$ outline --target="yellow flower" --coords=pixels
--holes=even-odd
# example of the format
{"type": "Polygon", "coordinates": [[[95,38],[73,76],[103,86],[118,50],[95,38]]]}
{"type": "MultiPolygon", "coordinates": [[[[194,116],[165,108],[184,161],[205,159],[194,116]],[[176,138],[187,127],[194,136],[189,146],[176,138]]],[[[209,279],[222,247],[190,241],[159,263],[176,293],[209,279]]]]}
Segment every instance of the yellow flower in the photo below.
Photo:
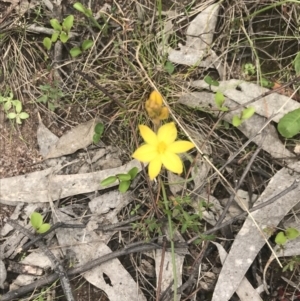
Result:
{"type": "Polygon", "coordinates": [[[146,101],[145,106],[147,112],[149,116],[153,121],[155,124],[159,124],[159,121],[162,120],[167,119],[169,116],[169,112],[167,107],[163,107],[163,100],[161,94],[157,91],[153,91],[150,95],[148,100],[146,101]]]}
{"type": "Polygon", "coordinates": [[[132,157],[140,161],[145,163],[149,163],[148,171],[150,179],[153,180],[159,173],[163,165],[167,169],[175,173],[181,174],[183,170],[183,166],[182,162],[180,158],[177,154],[185,152],[193,148],[194,144],[188,141],[175,141],[177,137],[177,130],[174,122],[165,124],[158,129],[158,133],[156,134],[148,127],[144,125],[139,126],[140,133],[145,142],[145,144],[141,146],[133,153],[132,157]]]}

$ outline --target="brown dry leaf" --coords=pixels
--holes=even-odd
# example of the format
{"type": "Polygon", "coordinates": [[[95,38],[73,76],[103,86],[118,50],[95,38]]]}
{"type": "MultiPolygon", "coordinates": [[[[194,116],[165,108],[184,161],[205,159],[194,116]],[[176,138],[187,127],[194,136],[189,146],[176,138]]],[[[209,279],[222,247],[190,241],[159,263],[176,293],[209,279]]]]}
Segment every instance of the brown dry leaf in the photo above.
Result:
{"type": "Polygon", "coordinates": [[[71,154],[77,151],[77,150],[85,148],[91,144],[93,140],[94,130],[95,124],[100,121],[93,119],[85,123],[79,125],[75,127],[66,133],[50,148],[49,152],[45,158],[46,159],[55,158],[60,157],[64,155],[71,154]]]}

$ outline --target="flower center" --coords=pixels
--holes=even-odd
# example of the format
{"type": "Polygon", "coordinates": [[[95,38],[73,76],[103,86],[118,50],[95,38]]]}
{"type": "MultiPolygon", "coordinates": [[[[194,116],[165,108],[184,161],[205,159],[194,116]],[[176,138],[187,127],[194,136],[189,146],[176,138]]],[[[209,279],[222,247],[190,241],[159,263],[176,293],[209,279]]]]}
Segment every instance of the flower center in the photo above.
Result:
{"type": "Polygon", "coordinates": [[[167,147],[168,146],[164,143],[166,142],[159,142],[157,148],[158,153],[160,154],[164,153],[167,147]]]}

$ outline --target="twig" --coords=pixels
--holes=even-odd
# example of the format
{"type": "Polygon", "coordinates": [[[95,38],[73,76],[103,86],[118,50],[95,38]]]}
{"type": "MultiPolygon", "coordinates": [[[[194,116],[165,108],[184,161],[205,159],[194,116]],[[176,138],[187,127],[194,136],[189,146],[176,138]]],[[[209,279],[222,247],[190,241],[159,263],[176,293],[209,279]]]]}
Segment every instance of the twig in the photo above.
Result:
{"type": "MultiPolygon", "coordinates": [[[[261,146],[259,146],[251,158],[246,167],[235,189],[237,191],[240,187],[244,180],[252,165],[254,161],[261,149],[261,146]]],[[[224,208],[222,213],[215,226],[216,227],[220,225],[223,221],[234,199],[235,195],[234,193],[231,193],[230,197],[226,204],[225,208],[224,208]]],[[[245,207],[244,203],[241,203],[242,206],[245,207]]]]}
{"type": "MultiPolygon", "coordinates": [[[[292,185],[291,185],[279,193],[272,197],[268,200],[264,202],[263,202],[256,206],[249,209],[249,212],[253,212],[266,206],[274,202],[291,191],[295,189],[299,186],[299,180],[295,180],[292,185]]],[[[218,226],[214,226],[213,228],[202,233],[202,235],[208,235],[213,233],[219,230],[224,227],[229,225],[238,220],[247,216],[248,212],[244,212],[230,219],[223,223],[218,226]]],[[[200,237],[201,236],[196,236],[191,239],[186,243],[190,244],[191,243],[200,237]]]]}
{"type": "Polygon", "coordinates": [[[40,240],[53,231],[58,228],[85,228],[85,225],[83,224],[66,224],[62,222],[58,222],[52,226],[51,227],[49,230],[35,237],[29,242],[26,244],[22,246],[22,251],[25,251],[29,249],[29,247],[36,243],[36,242],[40,240]]]}
{"type": "MultiPolygon", "coordinates": [[[[111,260],[122,256],[134,253],[140,252],[144,252],[162,248],[161,245],[154,243],[141,242],[138,244],[134,243],[134,246],[129,245],[122,249],[105,255],[101,257],[86,263],[82,266],[68,270],[67,273],[68,277],[78,274],[83,273],[93,268],[111,260]]],[[[16,290],[11,291],[3,295],[0,300],[3,301],[9,301],[13,299],[19,298],[24,295],[32,291],[48,284],[50,284],[57,280],[59,277],[58,273],[54,273],[38,280],[28,285],[26,285],[16,290]]]]}
{"type": "MultiPolygon", "coordinates": [[[[53,266],[53,268],[55,272],[60,279],[61,284],[67,301],[75,301],[74,297],[73,296],[71,286],[66,272],[62,265],[60,263],[50,250],[40,241],[36,241],[35,243],[44,253],[49,259],[51,262],[53,266]]],[[[34,235],[27,229],[18,224],[15,220],[8,219],[8,224],[9,224],[32,240],[35,239],[34,235]]]]}

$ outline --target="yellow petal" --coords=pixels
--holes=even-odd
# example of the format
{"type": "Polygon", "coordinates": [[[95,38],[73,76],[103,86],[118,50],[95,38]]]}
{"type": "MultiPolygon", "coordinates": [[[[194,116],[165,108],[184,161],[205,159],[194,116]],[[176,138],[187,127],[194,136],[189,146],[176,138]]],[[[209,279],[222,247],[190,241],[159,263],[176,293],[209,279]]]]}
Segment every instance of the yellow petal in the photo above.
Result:
{"type": "Polygon", "coordinates": [[[153,146],[157,145],[158,141],[157,136],[150,128],[144,125],[139,125],[139,127],[140,133],[142,137],[146,143],[151,145],[153,146]]]}
{"type": "Polygon", "coordinates": [[[161,158],[162,162],[166,169],[178,174],[181,174],[183,170],[183,165],[181,160],[179,156],[171,152],[166,151],[165,153],[161,155],[161,158]]]}
{"type": "Polygon", "coordinates": [[[168,152],[177,153],[175,154],[180,153],[187,152],[189,150],[195,147],[195,145],[189,141],[176,141],[169,145],[168,145],[167,150],[168,152]]]}
{"type": "Polygon", "coordinates": [[[132,157],[140,161],[145,163],[149,162],[155,158],[156,156],[157,158],[158,153],[156,149],[157,148],[153,146],[148,144],[145,144],[138,148],[132,155],[132,157]]]}
{"type": "Polygon", "coordinates": [[[151,161],[149,164],[148,169],[148,173],[151,180],[153,180],[158,175],[161,170],[162,164],[162,160],[161,162],[160,156],[158,156],[152,160],[151,161]]]}
{"type": "Polygon", "coordinates": [[[156,104],[160,106],[162,105],[163,101],[161,94],[157,91],[154,91],[150,94],[149,98],[150,102],[154,102],[156,104]]]}
{"type": "Polygon", "coordinates": [[[163,107],[163,109],[162,107],[158,118],[161,120],[167,119],[169,116],[169,111],[167,107],[163,107]]]}
{"type": "Polygon", "coordinates": [[[175,125],[174,122],[172,122],[164,125],[159,128],[157,136],[159,142],[160,141],[166,142],[164,143],[167,145],[169,145],[175,141],[177,136],[177,130],[175,125]]]}

